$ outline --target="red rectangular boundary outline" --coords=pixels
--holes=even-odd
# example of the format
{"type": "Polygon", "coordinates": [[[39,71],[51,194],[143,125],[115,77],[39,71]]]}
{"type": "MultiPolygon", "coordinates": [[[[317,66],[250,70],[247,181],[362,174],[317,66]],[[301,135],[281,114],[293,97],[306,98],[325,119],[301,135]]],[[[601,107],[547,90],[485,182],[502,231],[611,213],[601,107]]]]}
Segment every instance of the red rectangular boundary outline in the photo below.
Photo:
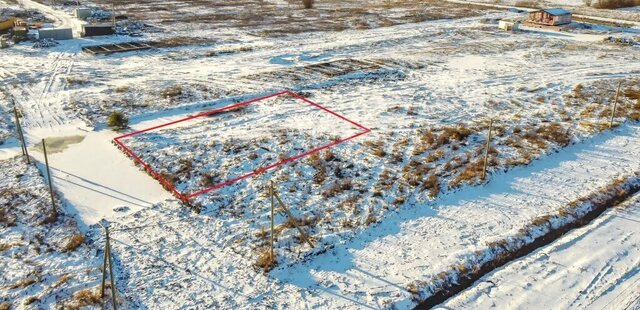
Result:
{"type": "Polygon", "coordinates": [[[261,97],[256,98],[243,102],[201,113],[164,124],[133,132],[115,138],[112,140],[137,162],[143,166],[151,175],[183,201],[187,201],[192,198],[223,187],[239,181],[275,168],[329,148],[371,132],[370,129],[343,116],[303,97],[293,92],[288,90],[261,97]],[[120,140],[125,138],[161,128],[204,116],[208,116],[213,114],[251,104],[255,102],[287,94],[301,100],[349,123],[363,130],[363,131],[356,134],[333,142],[292,157],[286,158],[268,166],[253,171],[226,181],[193,193],[186,195],[178,191],[129,148],[123,144],[120,140]]]}

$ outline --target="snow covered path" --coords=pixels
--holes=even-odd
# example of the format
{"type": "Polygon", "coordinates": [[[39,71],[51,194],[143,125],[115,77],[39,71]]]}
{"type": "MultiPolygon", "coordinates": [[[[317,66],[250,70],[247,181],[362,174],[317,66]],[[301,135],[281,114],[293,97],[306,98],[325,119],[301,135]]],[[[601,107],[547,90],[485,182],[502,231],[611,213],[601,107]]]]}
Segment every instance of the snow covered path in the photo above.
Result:
{"type": "MultiPolygon", "coordinates": [[[[73,206],[73,210],[67,210],[72,214],[77,213],[84,225],[91,225],[103,218],[110,219],[114,213],[114,208],[124,207],[133,212],[173,197],[152,178],[142,172],[110,142],[118,134],[109,130],[88,133],[82,142],[71,145],[61,153],[49,154],[49,161],[51,166],[54,185],[61,197],[73,206]]],[[[44,162],[43,153],[33,150],[29,153],[40,162],[44,162]]]]}
{"type": "Polygon", "coordinates": [[[315,291],[325,299],[332,300],[330,307],[346,306],[356,308],[368,307],[376,308],[393,301],[399,309],[409,308],[415,305],[406,289],[408,284],[417,280],[428,282],[440,272],[458,264],[475,251],[486,248],[486,243],[517,234],[518,230],[538,216],[553,212],[574,199],[588,194],[611,181],[615,177],[640,169],[640,124],[626,125],[615,132],[608,132],[584,144],[575,145],[524,168],[515,169],[504,175],[496,175],[487,186],[466,188],[436,201],[436,206],[417,206],[390,216],[381,224],[368,230],[355,240],[339,245],[309,262],[289,268],[278,269],[271,274],[280,280],[315,291]]]}
{"type": "Polygon", "coordinates": [[[552,244],[523,259],[518,260],[486,277],[474,286],[443,304],[441,309],[530,309],[534,308],[563,309],[640,309],[640,194],[630,199],[620,207],[607,212],[588,226],[575,230],[552,244]]]}
{"type": "Polygon", "coordinates": [[[64,12],[58,10],[50,6],[43,4],[37,2],[32,0],[18,0],[19,3],[26,8],[29,8],[37,10],[43,13],[56,21],[54,24],[57,28],[72,28],[75,36],[79,36],[79,32],[81,31],[81,26],[83,22],[64,12]]]}

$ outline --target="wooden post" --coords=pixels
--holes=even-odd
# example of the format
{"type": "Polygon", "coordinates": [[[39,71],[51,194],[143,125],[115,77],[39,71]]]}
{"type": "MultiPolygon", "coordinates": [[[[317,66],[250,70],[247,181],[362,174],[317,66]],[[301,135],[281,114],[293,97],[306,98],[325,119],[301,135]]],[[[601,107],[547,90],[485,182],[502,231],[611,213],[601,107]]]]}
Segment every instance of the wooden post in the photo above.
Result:
{"type": "Polygon", "coordinates": [[[116,27],[116,23],[115,6],[115,0],[112,3],[112,27],[114,28],[114,32],[116,27]]]}
{"type": "MultiPolygon", "coordinates": [[[[114,275],[113,270],[113,266],[111,254],[110,240],[107,236],[107,247],[109,254],[108,253],[109,269],[111,286],[112,298],[113,310],[117,310],[116,295],[116,284],[114,275]]],[[[108,226],[106,229],[107,235],[108,236],[109,236],[108,230],[108,226]]]]}
{"type": "Polygon", "coordinates": [[[105,246],[103,262],[102,278],[101,287],[101,298],[104,298],[104,293],[107,273],[107,263],[109,267],[109,272],[111,291],[111,297],[114,310],[117,310],[116,297],[115,282],[115,278],[113,274],[110,241],[109,231],[108,227],[105,227],[105,246]]]}
{"type": "Polygon", "coordinates": [[[45,159],[47,175],[52,206],[53,208],[54,214],[57,214],[57,208],[55,202],[54,191],[53,191],[51,175],[46,147],[45,139],[42,139],[42,143],[43,151],[45,159]]]}
{"type": "Polygon", "coordinates": [[[486,144],[485,156],[483,165],[482,180],[485,180],[486,176],[488,161],[490,150],[490,144],[492,136],[492,126],[493,122],[492,119],[490,119],[488,136],[486,144]]]}
{"type": "Polygon", "coordinates": [[[106,279],[107,260],[107,256],[109,255],[108,245],[108,242],[109,236],[107,227],[105,227],[105,245],[104,249],[103,268],[102,272],[101,293],[101,298],[105,297],[104,296],[104,291],[106,279]]]}
{"type": "Polygon", "coordinates": [[[269,189],[271,200],[271,232],[270,245],[270,249],[271,261],[275,261],[274,248],[274,237],[275,239],[274,232],[274,203],[274,188],[273,181],[270,181],[270,191],[269,189]]]}
{"type": "Polygon", "coordinates": [[[18,136],[19,142],[20,140],[22,155],[24,156],[25,154],[26,156],[24,143],[22,139],[22,136],[19,123],[19,119],[16,106],[14,104],[14,114],[15,120],[16,132],[18,136]]]}
{"type": "Polygon", "coordinates": [[[274,192],[274,196],[278,201],[283,210],[285,211],[287,215],[291,220],[293,224],[297,229],[300,233],[303,240],[309,244],[313,249],[314,247],[313,243],[310,240],[305,232],[298,226],[296,218],[293,215],[280,198],[277,193],[274,192]]]}
{"type": "Polygon", "coordinates": [[[14,114],[17,128],[17,132],[20,140],[23,153],[26,157],[28,165],[29,163],[30,165],[30,160],[26,143],[19,119],[19,118],[16,106],[14,102],[14,114]]]}
{"type": "Polygon", "coordinates": [[[613,123],[615,116],[620,90],[622,82],[621,80],[618,84],[618,85],[615,97],[614,104],[610,119],[609,129],[611,129],[613,127],[613,123]]]}

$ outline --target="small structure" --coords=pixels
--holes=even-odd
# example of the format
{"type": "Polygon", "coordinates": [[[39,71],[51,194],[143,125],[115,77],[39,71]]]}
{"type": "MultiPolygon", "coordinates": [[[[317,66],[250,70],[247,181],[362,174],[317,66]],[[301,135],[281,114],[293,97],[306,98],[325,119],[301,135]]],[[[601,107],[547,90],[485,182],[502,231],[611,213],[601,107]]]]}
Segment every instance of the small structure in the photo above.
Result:
{"type": "Polygon", "coordinates": [[[115,31],[112,25],[112,24],[97,24],[93,25],[82,25],[82,31],[81,36],[83,37],[100,36],[108,35],[112,35],[116,32],[115,31]]]}
{"type": "Polygon", "coordinates": [[[10,29],[14,27],[15,25],[15,17],[9,17],[8,19],[1,21],[0,22],[0,31],[5,31],[10,29]]]}
{"type": "Polygon", "coordinates": [[[82,51],[94,55],[105,55],[115,53],[130,52],[134,51],[147,50],[154,47],[144,42],[123,42],[125,43],[106,44],[102,45],[88,46],[82,48],[82,51]]]}
{"type": "Polygon", "coordinates": [[[17,37],[27,38],[28,32],[29,31],[27,26],[20,25],[16,25],[18,26],[13,27],[13,35],[17,37]]]}
{"type": "Polygon", "coordinates": [[[0,35],[0,49],[8,48],[9,47],[8,42],[8,38],[6,36],[2,35],[1,37],[0,35]]]}
{"type": "Polygon", "coordinates": [[[500,20],[498,25],[499,29],[501,29],[505,31],[518,31],[520,27],[520,21],[516,21],[500,20]]]}
{"type": "Polygon", "coordinates": [[[50,28],[46,29],[39,29],[38,32],[38,39],[47,39],[62,40],[66,40],[73,39],[73,33],[71,28],[50,28]]]}
{"type": "Polygon", "coordinates": [[[569,24],[572,22],[572,13],[564,9],[558,8],[550,8],[531,12],[529,13],[529,17],[527,21],[536,24],[544,25],[549,26],[557,26],[569,24]]]}
{"type": "Polygon", "coordinates": [[[88,8],[77,8],[73,10],[73,16],[79,19],[84,20],[92,16],[92,10],[88,8]]]}

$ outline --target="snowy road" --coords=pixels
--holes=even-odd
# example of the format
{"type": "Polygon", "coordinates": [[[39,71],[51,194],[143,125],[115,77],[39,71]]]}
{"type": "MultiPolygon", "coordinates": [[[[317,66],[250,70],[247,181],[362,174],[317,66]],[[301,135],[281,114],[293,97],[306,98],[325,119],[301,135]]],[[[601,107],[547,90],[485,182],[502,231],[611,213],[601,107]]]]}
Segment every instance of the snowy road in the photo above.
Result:
{"type": "Polygon", "coordinates": [[[443,304],[439,309],[531,309],[535,308],[560,309],[640,309],[640,195],[636,195],[620,206],[605,213],[591,224],[571,232],[552,244],[540,249],[528,257],[513,262],[479,281],[476,285],[443,304]]]}
{"type": "Polygon", "coordinates": [[[79,36],[83,22],[68,14],[50,6],[43,4],[37,2],[32,0],[20,0],[17,2],[23,6],[23,7],[37,10],[43,13],[55,21],[54,26],[58,28],[72,28],[75,36],[79,36]]]}

